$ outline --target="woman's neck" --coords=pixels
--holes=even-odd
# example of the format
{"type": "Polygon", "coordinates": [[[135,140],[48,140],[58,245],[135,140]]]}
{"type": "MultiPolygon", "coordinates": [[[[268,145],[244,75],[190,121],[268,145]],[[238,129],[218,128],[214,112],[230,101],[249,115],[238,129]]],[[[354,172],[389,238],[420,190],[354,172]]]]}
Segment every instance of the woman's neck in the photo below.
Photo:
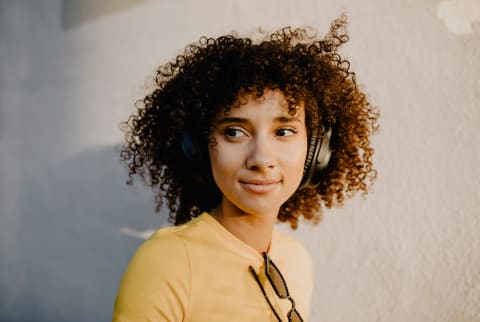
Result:
{"type": "Polygon", "coordinates": [[[239,239],[260,253],[268,251],[271,243],[273,233],[273,229],[276,222],[276,216],[268,216],[248,214],[243,212],[234,211],[230,211],[221,205],[210,212],[214,218],[231,233],[239,239]]]}

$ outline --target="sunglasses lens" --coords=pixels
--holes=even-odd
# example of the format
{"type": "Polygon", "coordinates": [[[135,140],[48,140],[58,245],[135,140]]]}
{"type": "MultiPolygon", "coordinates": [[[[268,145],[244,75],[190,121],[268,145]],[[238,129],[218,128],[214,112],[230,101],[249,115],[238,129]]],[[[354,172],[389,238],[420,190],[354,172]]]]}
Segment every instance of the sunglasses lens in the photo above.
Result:
{"type": "Polygon", "coordinates": [[[269,268],[269,273],[271,280],[272,283],[276,291],[278,296],[282,298],[287,297],[288,295],[287,289],[282,277],[276,267],[270,263],[269,268]]]}
{"type": "Polygon", "coordinates": [[[290,311],[288,318],[289,318],[289,322],[303,322],[303,320],[300,316],[298,312],[294,309],[295,310],[290,311]]]}

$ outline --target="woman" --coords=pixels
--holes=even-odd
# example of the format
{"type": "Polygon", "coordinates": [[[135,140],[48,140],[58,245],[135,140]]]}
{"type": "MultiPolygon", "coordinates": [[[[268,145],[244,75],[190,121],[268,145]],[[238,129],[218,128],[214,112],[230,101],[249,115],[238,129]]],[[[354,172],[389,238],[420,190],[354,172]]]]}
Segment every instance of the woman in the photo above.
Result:
{"type": "Polygon", "coordinates": [[[345,197],[359,191],[366,193],[376,174],[371,161],[373,153],[369,138],[376,129],[377,112],[358,88],[348,62],[341,59],[336,49],[349,39],[344,30],[347,19],[343,16],[333,22],[329,33],[321,41],[303,29],[285,28],[258,41],[231,35],[216,38],[201,38],[198,43],[189,45],[181,55],[158,70],[156,80],[158,87],[141,101],[137,111],[125,125],[127,143],[122,152],[122,158],[128,164],[130,180],[136,174],[156,191],[157,210],[166,203],[174,227],[158,229],[137,251],[123,276],[115,304],[113,321],[308,321],[313,283],[311,256],[299,242],[275,230],[275,222],[289,222],[294,230],[301,219],[318,223],[322,206],[342,205],[345,197]]]}

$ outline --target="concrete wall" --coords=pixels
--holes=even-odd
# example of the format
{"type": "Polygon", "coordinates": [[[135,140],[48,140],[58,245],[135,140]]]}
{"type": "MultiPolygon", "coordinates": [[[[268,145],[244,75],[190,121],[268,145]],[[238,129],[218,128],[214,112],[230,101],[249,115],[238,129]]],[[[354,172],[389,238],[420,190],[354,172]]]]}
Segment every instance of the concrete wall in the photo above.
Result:
{"type": "Polygon", "coordinates": [[[154,216],[153,196],[138,184],[132,188],[125,186],[125,172],[119,163],[116,149],[123,139],[117,125],[132,112],[133,102],[143,94],[154,69],[174,56],[188,43],[196,40],[202,35],[217,35],[234,30],[248,32],[259,26],[274,28],[286,25],[311,25],[326,33],[330,22],[345,9],[349,15],[351,41],[342,49],[373,103],[381,109],[381,131],[374,139],[376,166],[380,173],[373,192],[366,200],[352,199],[342,208],[327,212],[324,221],[317,227],[303,226],[293,234],[303,240],[313,254],[316,272],[311,321],[466,322],[480,321],[480,105],[480,4],[478,0],[328,1],[309,0],[181,1],[4,1],[0,5],[0,321],[109,321],[119,279],[131,254],[151,229],[165,224],[164,217],[154,216]]]}

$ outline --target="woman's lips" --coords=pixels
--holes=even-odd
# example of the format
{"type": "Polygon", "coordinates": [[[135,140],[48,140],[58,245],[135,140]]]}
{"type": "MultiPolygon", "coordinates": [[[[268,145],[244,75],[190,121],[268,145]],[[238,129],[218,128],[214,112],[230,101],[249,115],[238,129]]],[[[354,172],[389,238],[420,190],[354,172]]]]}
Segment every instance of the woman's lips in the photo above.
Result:
{"type": "Polygon", "coordinates": [[[257,193],[266,193],[271,191],[275,189],[280,182],[279,180],[246,180],[244,181],[240,181],[240,183],[244,189],[250,192],[257,193]]]}

